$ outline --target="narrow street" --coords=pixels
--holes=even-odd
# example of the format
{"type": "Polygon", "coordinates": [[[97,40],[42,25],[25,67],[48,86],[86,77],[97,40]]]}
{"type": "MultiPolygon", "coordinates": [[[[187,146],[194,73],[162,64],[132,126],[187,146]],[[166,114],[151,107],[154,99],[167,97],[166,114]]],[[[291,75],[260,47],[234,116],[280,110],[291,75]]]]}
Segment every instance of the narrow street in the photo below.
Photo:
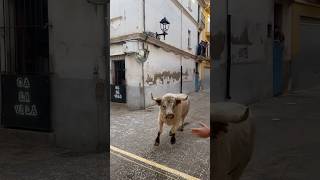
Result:
{"type": "Polygon", "coordinates": [[[165,125],[164,131],[160,139],[160,146],[154,147],[154,141],[157,135],[158,129],[157,115],[159,111],[157,106],[150,107],[146,110],[134,111],[127,111],[123,104],[111,104],[111,123],[110,127],[111,149],[110,169],[111,175],[111,179],[184,179],[183,177],[197,178],[206,180],[209,179],[210,159],[210,139],[201,139],[192,135],[190,128],[199,126],[197,122],[201,121],[209,125],[210,101],[209,91],[205,92],[204,91],[197,93],[192,93],[189,97],[191,102],[190,111],[185,121],[191,124],[187,124],[183,132],[178,131],[176,136],[177,140],[176,144],[170,145],[169,127],[165,125]],[[112,150],[113,147],[126,152],[122,153],[112,150]]]}
{"type": "Polygon", "coordinates": [[[302,91],[297,91],[286,96],[269,99],[251,106],[252,111],[255,117],[256,125],[256,140],[255,151],[251,161],[242,179],[243,180],[313,180],[320,179],[319,168],[320,154],[320,133],[319,129],[320,125],[320,110],[319,106],[320,98],[320,87],[302,91]]]}

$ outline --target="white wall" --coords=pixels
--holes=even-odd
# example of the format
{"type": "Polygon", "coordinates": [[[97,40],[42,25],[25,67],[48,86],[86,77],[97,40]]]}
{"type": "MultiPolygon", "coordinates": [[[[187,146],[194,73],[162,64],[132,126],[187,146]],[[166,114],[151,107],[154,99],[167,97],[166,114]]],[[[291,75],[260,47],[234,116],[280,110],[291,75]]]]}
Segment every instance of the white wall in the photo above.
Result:
{"type": "Polygon", "coordinates": [[[198,29],[194,24],[188,17],[184,16],[182,18],[183,29],[182,30],[182,50],[186,51],[190,53],[195,54],[196,52],[197,43],[198,29]],[[188,48],[188,30],[192,31],[191,32],[191,49],[188,48]]]}
{"type": "Polygon", "coordinates": [[[110,3],[110,38],[136,33],[143,32],[143,5],[142,0],[111,0],[110,3]]]}
{"type": "Polygon", "coordinates": [[[187,10],[196,21],[197,21],[198,17],[198,0],[180,0],[181,3],[187,10]],[[191,1],[191,11],[189,10],[188,5],[189,1],[191,1]]]}
{"type": "MultiPolygon", "coordinates": [[[[171,45],[179,48],[194,54],[197,43],[197,32],[198,34],[197,25],[192,20],[190,16],[188,16],[171,0],[163,0],[161,1],[146,1],[146,31],[162,33],[160,29],[160,20],[164,17],[166,17],[170,23],[170,27],[168,33],[165,41],[161,36],[161,40],[171,45]],[[191,30],[191,38],[192,36],[191,43],[192,48],[190,51],[187,47],[188,28],[191,30]]],[[[194,3],[192,3],[193,11],[191,12],[193,17],[196,22],[198,18],[198,1],[194,0],[194,3]]],[[[187,7],[188,3],[187,0],[180,1],[189,13],[187,7]]]]}
{"type": "Polygon", "coordinates": [[[166,36],[166,40],[164,40],[161,36],[161,41],[165,42],[178,48],[182,47],[181,46],[181,12],[179,8],[173,3],[169,0],[154,1],[148,0],[146,2],[146,31],[148,31],[162,33],[161,29],[160,28],[160,20],[165,16],[170,23],[170,27],[168,31],[168,36],[166,36]]]}

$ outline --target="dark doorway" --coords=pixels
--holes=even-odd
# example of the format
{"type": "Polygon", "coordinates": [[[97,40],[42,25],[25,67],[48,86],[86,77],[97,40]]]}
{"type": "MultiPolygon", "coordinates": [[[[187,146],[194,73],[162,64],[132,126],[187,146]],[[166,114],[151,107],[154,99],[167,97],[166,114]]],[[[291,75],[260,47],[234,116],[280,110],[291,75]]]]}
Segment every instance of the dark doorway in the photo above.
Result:
{"type": "Polygon", "coordinates": [[[114,67],[115,77],[114,75],[115,79],[114,84],[117,85],[125,85],[125,79],[126,81],[125,74],[125,60],[120,60],[118,61],[114,61],[114,67]]]}
{"type": "Polygon", "coordinates": [[[275,4],[274,11],[274,32],[273,53],[273,92],[274,96],[278,96],[282,94],[283,88],[283,67],[284,47],[284,37],[282,29],[282,5],[280,4],[275,4]]]}
{"type": "Polygon", "coordinates": [[[47,0],[3,0],[3,12],[1,12],[4,22],[3,32],[4,32],[5,57],[3,61],[4,66],[1,73],[2,95],[2,119],[1,123],[4,127],[11,128],[19,128],[46,131],[51,131],[50,110],[50,92],[49,69],[49,45],[48,4],[47,0]]]}

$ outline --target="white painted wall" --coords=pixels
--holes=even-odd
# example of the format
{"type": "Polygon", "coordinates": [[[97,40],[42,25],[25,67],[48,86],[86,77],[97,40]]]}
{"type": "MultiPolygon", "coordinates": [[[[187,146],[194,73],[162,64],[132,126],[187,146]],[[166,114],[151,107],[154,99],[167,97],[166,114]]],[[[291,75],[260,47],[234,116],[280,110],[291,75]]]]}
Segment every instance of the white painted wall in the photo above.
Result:
{"type": "Polygon", "coordinates": [[[176,47],[181,48],[181,12],[179,8],[170,0],[166,0],[156,1],[147,0],[146,3],[146,31],[162,33],[161,29],[160,28],[160,20],[165,16],[170,23],[170,27],[168,31],[168,36],[166,36],[166,40],[164,40],[162,36],[161,41],[165,42],[171,45],[176,47]]]}
{"type": "Polygon", "coordinates": [[[182,16],[182,22],[183,26],[182,31],[182,50],[186,51],[190,53],[194,54],[196,53],[197,41],[198,32],[198,28],[188,17],[184,16],[182,16]],[[188,48],[188,30],[192,31],[191,32],[191,49],[188,48]]]}
{"type": "MultiPolygon", "coordinates": [[[[146,1],[146,31],[162,33],[160,29],[160,20],[164,17],[166,17],[170,23],[170,28],[168,34],[165,41],[161,36],[161,40],[171,45],[192,53],[195,53],[195,50],[197,42],[197,25],[192,20],[190,16],[187,16],[173,1],[175,0],[164,0],[160,1],[146,1]],[[188,28],[191,30],[191,38],[192,36],[191,43],[192,48],[190,51],[187,47],[188,28]]],[[[182,4],[185,8],[193,17],[196,22],[198,18],[198,1],[196,0],[192,4],[193,10],[191,13],[187,8],[188,3],[187,0],[183,0],[182,4]]]]}
{"type": "Polygon", "coordinates": [[[111,0],[110,3],[110,38],[136,33],[143,32],[143,5],[142,0],[111,0]]]}
{"type": "Polygon", "coordinates": [[[181,3],[193,17],[197,22],[198,16],[198,0],[185,0],[180,0],[181,3]],[[188,7],[189,3],[189,1],[191,2],[191,12],[188,7]]]}

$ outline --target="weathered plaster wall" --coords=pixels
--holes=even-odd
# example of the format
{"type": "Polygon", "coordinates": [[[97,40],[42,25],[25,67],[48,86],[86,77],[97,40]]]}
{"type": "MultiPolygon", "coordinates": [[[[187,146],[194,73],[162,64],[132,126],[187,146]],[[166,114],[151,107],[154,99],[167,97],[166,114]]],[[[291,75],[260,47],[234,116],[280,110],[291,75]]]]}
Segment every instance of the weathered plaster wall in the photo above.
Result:
{"type": "Polygon", "coordinates": [[[77,151],[91,151],[104,150],[107,146],[107,137],[108,129],[106,125],[107,110],[106,105],[105,92],[106,82],[105,84],[106,68],[104,54],[105,41],[104,22],[104,7],[100,5],[94,5],[84,1],[73,0],[61,1],[49,0],[49,24],[53,26],[49,29],[50,49],[50,55],[51,69],[53,73],[51,77],[51,101],[51,110],[54,132],[57,145],[62,147],[71,148],[77,151]],[[103,88],[97,88],[98,85],[103,88]]]}
{"type": "Polygon", "coordinates": [[[143,107],[143,99],[142,80],[142,64],[137,61],[135,56],[133,55],[128,56],[127,54],[125,62],[126,73],[127,93],[127,105],[131,110],[138,109],[142,107],[143,107]]]}
{"type": "MultiPolygon", "coordinates": [[[[146,107],[155,103],[150,99],[151,92],[155,96],[161,96],[168,92],[175,93],[180,93],[180,56],[172,53],[163,51],[161,48],[151,47],[151,49],[149,57],[145,64],[145,81],[146,107]],[[158,55],[161,54],[161,56],[158,55]]],[[[193,71],[195,67],[195,60],[182,58],[183,74],[183,93],[189,93],[194,91],[194,82],[193,71]]]]}
{"type": "MultiPolygon", "coordinates": [[[[268,24],[273,24],[273,2],[267,0],[259,1],[242,0],[238,1],[233,0],[229,0],[229,12],[232,16],[231,21],[231,54],[232,58],[230,91],[231,93],[232,101],[236,101],[244,103],[253,102],[262,98],[272,95],[272,38],[267,36],[267,28],[268,24]]],[[[215,43],[211,54],[213,56],[215,65],[212,71],[213,82],[211,90],[213,91],[213,99],[216,101],[224,100],[226,87],[226,61],[227,57],[226,42],[226,0],[222,1],[213,1],[212,20],[212,30],[214,35],[212,39],[215,43]]]]}

